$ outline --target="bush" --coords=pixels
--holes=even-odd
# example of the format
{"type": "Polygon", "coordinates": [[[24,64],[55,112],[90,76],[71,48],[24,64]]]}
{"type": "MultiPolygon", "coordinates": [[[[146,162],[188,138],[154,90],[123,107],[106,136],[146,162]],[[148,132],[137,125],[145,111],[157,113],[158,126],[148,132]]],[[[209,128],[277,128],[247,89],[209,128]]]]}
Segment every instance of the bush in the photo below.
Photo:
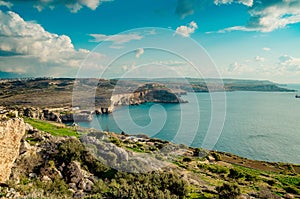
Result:
{"type": "Polygon", "coordinates": [[[184,157],[182,161],[185,162],[191,162],[193,160],[189,157],[184,157]]]}
{"type": "Polygon", "coordinates": [[[221,157],[220,154],[219,154],[215,152],[214,152],[211,154],[216,161],[221,161],[221,157]]]}
{"type": "Polygon", "coordinates": [[[241,193],[240,188],[239,189],[238,185],[234,184],[225,183],[221,186],[217,187],[217,191],[219,195],[219,198],[222,199],[234,199],[238,197],[241,193]]]}
{"type": "Polygon", "coordinates": [[[291,186],[285,186],[284,189],[286,192],[294,194],[300,195],[300,190],[295,187],[291,186]]]}
{"type": "Polygon", "coordinates": [[[222,166],[216,165],[210,165],[208,168],[209,171],[213,173],[223,174],[221,173],[225,174],[228,173],[228,168],[222,166]]]}
{"type": "Polygon", "coordinates": [[[244,173],[240,170],[236,168],[231,168],[229,172],[228,177],[229,177],[233,179],[239,179],[244,177],[244,173]]]}

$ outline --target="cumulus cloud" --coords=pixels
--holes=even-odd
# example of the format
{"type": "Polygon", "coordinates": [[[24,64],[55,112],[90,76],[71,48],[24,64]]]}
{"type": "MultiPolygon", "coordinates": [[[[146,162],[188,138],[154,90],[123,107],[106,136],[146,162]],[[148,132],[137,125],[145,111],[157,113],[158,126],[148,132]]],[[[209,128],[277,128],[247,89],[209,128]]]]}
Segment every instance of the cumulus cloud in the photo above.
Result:
{"type": "Polygon", "coordinates": [[[231,63],[227,68],[225,72],[225,74],[234,75],[251,74],[255,72],[255,69],[252,67],[248,67],[250,66],[241,63],[235,62],[233,63],[231,63]]]}
{"type": "Polygon", "coordinates": [[[271,32],[277,29],[286,28],[288,25],[298,23],[300,22],[300,0],[261,0],[259,1],[254,1],[252,7],[250,7],[248,11],[250,16],[248,23],[244,26],[235,26],[231,27],[218,31],[218,33],[221,33],[235,31],[250,31],[267,32],[271,32]]]}
{"type": "Polygon", "coordinates": [[[118,44],[116,45],[123,44],[129,42],[133,40],[140,40],[144,37],[139,33],[132,33],[128,34],[121,34],[113,35],[95,34],[90,34],[88,35],[94,38],[89,42],[102,42],[106,41],[113,42],[113,44],[118,44]]]}
{"type": "Polygon", "coordinates": [[[25,21],[16,13],[9,11],[6,13],[0,11],[0,20],[1,24],[0,29],[0,41],[1,39],[0,48],[0,59],[1,61],[0,70],[8,72],[8,68],[18,71],[45,71],[44,66],[51,70],[51,67],[58,67],[61,69],[67,69],[74,70],[74,68],[78,68],[83,59],[90,53],[88,50],[82,49],[76,50],[73,45],[71,39],[65,35],[59,35],[48,32],[40,25],[34,22],[25,21]]]}
{"type": "Polygon", "coordinates": [[[135,54],[136,58],[139,58],[143,53],[144,55],[144,49],[142,48],[138,48],[140,49],[137,49],[135,54]]]}
{"type": "Polygon", "coordinates": [[[12,3],[0,0],[0,7],[3,6],[10,8],[14,5],[12,3]]]}
{"type": "Polygon", "coordinates": [[[188,37],[193,33],[194,33],[197,28],[198,30],[198,24],[197,26],[196,22],[193,21],[191,22],[186,26],[180,26],[176,28],[176,34],[178,34],[184,37],[188,37]]]}
{"type": "Polygon", "coordinates": [[[264,62],[265,60],[265,58],[258,56],[256,56],[255,59],[255,61],[260,62],[264,62]]]}
{"type": "MultiPolygon", "coordinates": [[[[31,2],[29,3],[34,2],[33,7],[40,11],[48,7],[52,9],[56,7],[58,5],[63,5],[67,7],[70,11],[75,13],[77,12],[84,7],[86,7],[92,10],[95,10],[100,4],[100,0],[38,0],[34,1],[28,1],[31,2]]],[[[11,6],[20,2],[20,0],[15,0],[3,1],[1,0],[0,3],[1,6],[1,2],[5,2],[3,4],[7,6],[7,5],[11,6]]],[[[104,2],[111,1],[113,0],[101,0],[101,2],[104,2]]]]}
{"type": "Polygon", "coordinates": [[[279,57],[279,64],[282,69],[287,71],[294,72],[300,72],[300,58],[296,58],[288,55],[284,55],[279,57]]]}

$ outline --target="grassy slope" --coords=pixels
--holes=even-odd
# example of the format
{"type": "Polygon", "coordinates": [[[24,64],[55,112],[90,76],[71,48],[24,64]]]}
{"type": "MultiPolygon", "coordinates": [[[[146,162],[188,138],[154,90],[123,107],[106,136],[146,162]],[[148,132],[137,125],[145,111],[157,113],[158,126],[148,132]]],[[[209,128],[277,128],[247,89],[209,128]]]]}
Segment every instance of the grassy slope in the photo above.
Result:
{"type": "Polygon", "coordinates": [[[78,137],[78,134],[76,130],[70,127],[65,126],[65,125],[53,123],[53,122],[44,121],[36,119],[28,118],[24,118],[24,121],[32,126],[37,129],[42,131],[47,132],[53,135],[54,136],[74,136],[78,137]]]}

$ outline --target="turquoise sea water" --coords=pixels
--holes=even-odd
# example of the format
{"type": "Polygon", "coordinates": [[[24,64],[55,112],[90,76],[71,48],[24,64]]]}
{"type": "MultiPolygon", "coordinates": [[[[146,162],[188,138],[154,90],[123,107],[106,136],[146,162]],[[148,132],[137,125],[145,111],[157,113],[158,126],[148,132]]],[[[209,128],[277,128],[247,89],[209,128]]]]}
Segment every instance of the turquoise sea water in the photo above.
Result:
{"type": "MultiPolygon", "coordinates": [[[[300,99],[295,98],[295,93],[273,92],[228,92],[226,95],[226,114],[224,126],[220,136],[214,148],[215,150],[228,152],[252,159],[272,161],[288,162],[300,164],[300,99]]],[[[211,102],[209,93],[198,93],[185,96],[183,97],[190,102],[185,104],[154,104],[150,103],[137,106],[123,107],[118,108],[113,114],[95,116],[93,121],[89,123],[80,123],[81,126],[98,128],[119,133],[123,131],[129,134],[143,133],[155,137],[167,140],[190,145],[194,147],[201,147],[211,120],[211,102]],[[195,128],[195,124],[199,124],[199,128],[195,128]]],[[[300,85],[288,85],[289,88],[300,89],[300,85]]]]}

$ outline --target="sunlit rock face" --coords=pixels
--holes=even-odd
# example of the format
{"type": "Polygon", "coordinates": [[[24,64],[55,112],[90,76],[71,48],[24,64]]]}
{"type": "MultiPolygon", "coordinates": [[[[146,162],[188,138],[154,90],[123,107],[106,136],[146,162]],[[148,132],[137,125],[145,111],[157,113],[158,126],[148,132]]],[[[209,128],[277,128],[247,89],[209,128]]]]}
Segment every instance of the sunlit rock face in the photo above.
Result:
{"type": "Polygon", "coordinates": [[[14,163],[19,154],[20,144],[21,146],[21,140],[25,133],[25,124],[22,118],[15,118],[4,121],[0,121],[0,182],[2,183],[8,180],[14,163]]]}

